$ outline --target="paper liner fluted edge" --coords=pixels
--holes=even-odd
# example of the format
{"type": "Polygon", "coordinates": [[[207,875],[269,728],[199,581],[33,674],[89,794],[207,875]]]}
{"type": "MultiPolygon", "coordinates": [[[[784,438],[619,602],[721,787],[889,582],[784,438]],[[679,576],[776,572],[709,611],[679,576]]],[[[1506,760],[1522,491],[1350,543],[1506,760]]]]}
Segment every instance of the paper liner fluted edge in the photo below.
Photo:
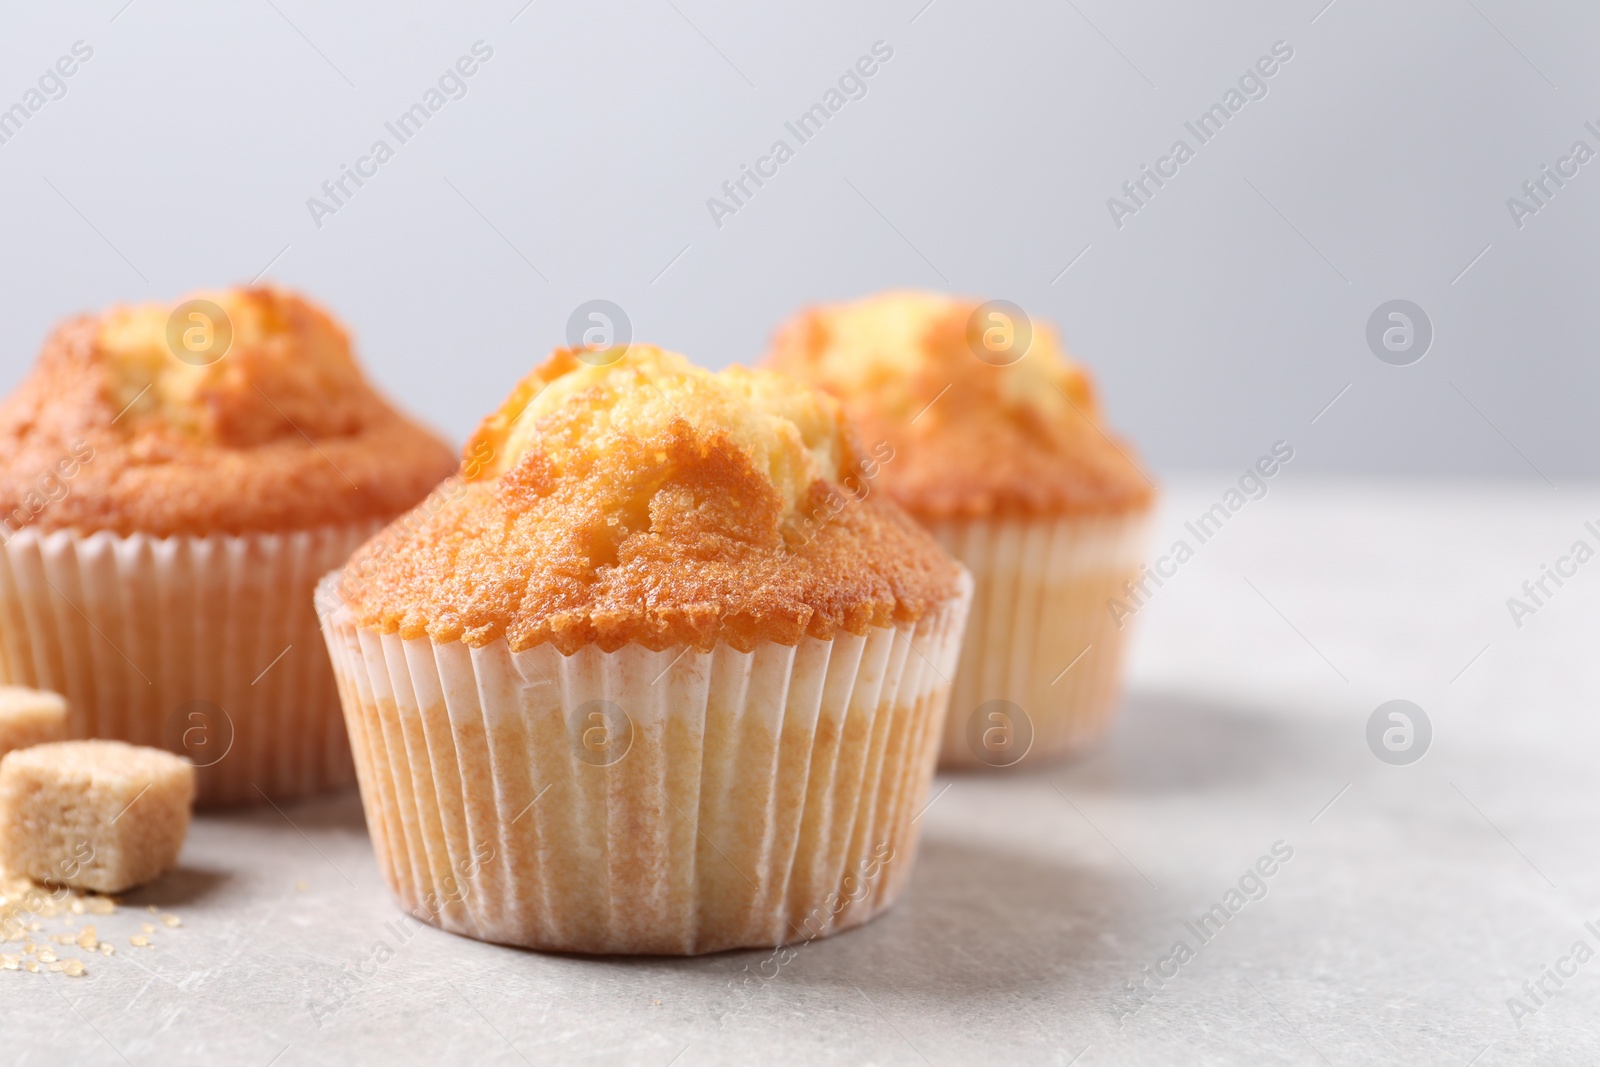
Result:
{"type": "Polygon", "coordinates": [[[382,870],[402,907],[417,919],[481,940],[549,950],[680,955],[808,941],[867,921],[897,898],[909,878],[970,595],[971,579],[963,570],[958,595],[911,626],[784,645],[763,643],[747,654],[720,643],[713,651],[628,645],[609,654],[593,646],[566,657],[547,644],[514,653],[502,638],[480,648],[375,633],[360,627],[338,596],[338,573],[321,583],[318,604],[348,723],[366,817],[382,870]],[[633,735],[625,756],[603,767],[580,755],[584,714],[600,700],[624,709],[633,735]]]}
{"type": "Polygon", "coordinates": [[[940,544],[973,573],[974,594],[941,750],[941,768],[1025,767],[1077,754],[1102,738],[1110,727],[1120,695],[1122,669],[1132,624],[1109,610],[1109,601],[1127,596],[1124,583],[1139,578],[1150,511],[1144,510],[1125,515],[1077,516],[1044,519],[950,520],[928,524],[940,544]],[[997,707],[1007,718],[1012,734],[994,733],[996,738],[1031,736],[1026,752],[985,750],[983,728],[997,707]]]}
{"type": "Polygon", "coordinates": [[[69,736],[111,738],[168,749],[189,758],[197,767],[197,803],[203,806],[285,800],[348,785],[354,775],[336,689],[312,604],[317,580],[340,564],[381,525],[370,521],[283,533],[164,537],[23,529],[0,544],[0,682],[60,692],[69,701],[69,736]]]}

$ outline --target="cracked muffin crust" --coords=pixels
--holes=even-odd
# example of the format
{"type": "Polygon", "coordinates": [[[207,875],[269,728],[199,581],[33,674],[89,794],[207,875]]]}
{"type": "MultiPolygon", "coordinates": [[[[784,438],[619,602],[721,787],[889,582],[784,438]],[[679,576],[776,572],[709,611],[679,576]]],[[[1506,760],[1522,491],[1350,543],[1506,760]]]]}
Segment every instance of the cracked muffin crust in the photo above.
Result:
{"type": "Polygon", "coordinates": [[[852,303],[806,309],[776,332],[767,365],[838,396],[866,441],[888,441],[897,457],[885,472],[884,487],[899,503],[923,520],[1119,513],[1147,508],[1153,497],[1152,486],[1131,457],[1131,448],[1105,428],[1088,373],[1065,356],[1051,327],[1041,322],[1031,322],[1032,342],[1018,360],[1000,367],[975,356],[969,333],[977,300],[899,291],[852,303]]]}
{"type": "Polygon", "coordinates": [[[793,645],[801,639],[913,623],[955,594],[958,570],[930,536],[871,486],[870,463],[834,401],[769,372],[733,368],[714,374],[651,346],[634,345],[602,367],[560,349],[524,380],[467,444],[461,484],[440,507],[375,538],[353,558],[342,593],[365,628],[480,647],[504,636],[515,652],[549,641],[566,654],[593,642],[610,652],[631,641],[656,649],[683,643],[707,650],[720,639],[744,651],[763,639],[793,645]]]}
{"type": "Polygon", "coordinates": [[[29,377],[0,406],[0,518],[21,513],[37,530],[70,529],[169,536],[294,530],[334,523],[386,520],[415,504],[456,466],[449,446],[390,406],[367,382],[350,350],[347,334],[328,314],[302,298],[270,287],[199,295],[224,311],[232,337],[224,352],[204,363],[179,359],[168,336],[175,305],[122,306],[70,320],[54,331],[29,377]],[[75,457],[69,493],[40,507],[41,478],[59,477],[64,457],[75,457]]]}

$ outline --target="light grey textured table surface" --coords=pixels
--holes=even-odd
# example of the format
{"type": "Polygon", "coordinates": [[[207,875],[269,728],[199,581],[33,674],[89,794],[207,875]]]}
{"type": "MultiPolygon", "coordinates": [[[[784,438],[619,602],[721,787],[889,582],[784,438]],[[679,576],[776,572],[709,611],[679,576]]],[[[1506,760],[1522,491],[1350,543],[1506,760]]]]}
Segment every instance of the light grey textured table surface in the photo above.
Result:
{"type": "MultiPolygon", "coordinates": [[[[714,1063],[1399,1063],[1495,1065],[1600,1061],[1600,963],[1571,957],[1576,941],[1600,950],[1599,833],[1600,561],[1585,564],[1517,628],[1505,602],[1580,539],[1600,548],[1583,522],[1600,518],[1600,492],[1535,488],[1283,484],[1243,508],[1141,611],[1128,695],[1112,742],[1080,763],[1010,776],[940,778],[911,888],[896,909],[866,928],[809,946],[746,999],[736,989],[764,952],[687,960],[565,958],[487,946],[428,929],[400,941],[354,793],[304,805],[198,818],[177,872],[129,899],[178,912],[184,926],[156,932],[156,947],[92,959],[86,978],[0,972],[0,1047],[14,1064],[626,1063],[662,1067],[714,1063]],[[1365,741],[1368,716],[1394,697],[1421,705],[1435,731],[1427,756],[1407,767],[1380,763],[1365,741]],[[1207,943],[1189,928],[1279,842],[1293,854],[1207,943]],[[1140,1006],[1125,990],[1145,969],[1177,971],[1140,1006]],[[1535,1002],[1522,988],[1554,967],[1575,973],[1535,1002]],[[1182,939],[1194,958],[1164,964],[1182,939]],[[1508,997],[1530,1008],[1514,1019],[1508,997]]],[[[1171,493],[1154,538],[1162,548],[1229,485],[1223,478],[1171,493]]],[[[121,946],[145,914],[132,906],[97,922],[121,946]]]]}

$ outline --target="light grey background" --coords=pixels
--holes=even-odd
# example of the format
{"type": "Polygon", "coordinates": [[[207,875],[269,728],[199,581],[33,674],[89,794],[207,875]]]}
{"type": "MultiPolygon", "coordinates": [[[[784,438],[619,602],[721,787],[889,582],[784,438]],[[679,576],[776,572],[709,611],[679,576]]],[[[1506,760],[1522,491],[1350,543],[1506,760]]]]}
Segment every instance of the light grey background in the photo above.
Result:
{"type": "Polygon", "coordinates": [[[1594,5],[1455,0],[1212,4],[937,0],[773,6],[691,0],[586,5],[554,0],[338,6],[285,0],[10,5],[0,20],[0,107],[15,101],[78,39],[95,55],[0,151],[0,195],[7,206],[0,308],[0,390],[13,386],[58,318],[121,300],[172,299],[192,289],[264,277],[312,293],[350,324],[369,370],[404,404],[458,440],[554,345],[575,305],[602,296],[628,309],[637,339],[660,342],[711,366],[759,358],[773,325],[803,304],[909,285],[1007,298],[1056,323],[1100,379],[1112,418],[1162,473],[1242,467],[1280,438],[1296,444],[1298,471],[1564,478],[1600,472],[1600,438],[1587,430],[1598,375],[1592,347],[1600,160],[1589,165],[1519,231],[1505,201],[1580,138],[1600,150],[1583,121],[1600,118],[1594,5]],[[1105,204],[1280,39],[1295,58],[1120,231],[1105,204]],[[761,153],[879,39],[895,56],[737,215],[715,226],[705,200],[761,153]],[[315,226],[305,201],[370,147],[478,39],[494,57],[338,214],[315,226]],[[1433,350],[1410,368],[1380,364],[1363,341],[1369,312],[1394,297],[1417,301],[1435,324],[1433,350]]]}

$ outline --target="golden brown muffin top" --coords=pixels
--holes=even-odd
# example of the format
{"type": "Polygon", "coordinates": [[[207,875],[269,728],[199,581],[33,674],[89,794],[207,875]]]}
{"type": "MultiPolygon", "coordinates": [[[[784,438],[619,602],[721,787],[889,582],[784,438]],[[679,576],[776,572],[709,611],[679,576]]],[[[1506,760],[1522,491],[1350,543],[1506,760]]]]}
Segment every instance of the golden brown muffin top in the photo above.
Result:
{"type": "Polygon", "coordinates": [[[283,531],[391,518],[415,504],[456,466],[449,446],[396,411],[365,381],[342,328],[321,309],[297,296],[267,287],[198,295],[178,305],[123,306],[68,321],[53,333],[29,377],[0,406],[0,520],[13,532],[22,527],[168,536],[283,531]]]}
{"type": "Polygon", "coordinates": [[[686,643],[708,650],[720,639],[746,652],[762,639],[793,645],[803,637],[909,623],[956,594],[959,570],[932,538],[871,486],[871,467],[833,400],[772,373],[734,368],[713,374],[652,346],[596,352],[557,351],[519,384],[499,410],[487,417],[466,448],[461,480],[363,546],[348,565],[340,591],[364,628],[442,643],[460,639],[477,648],[503,637],[518,651],[549,641],[566,654],[593,643],[610,652],[630,641],[655,649],[686,643]]]}
{"type": "Polygon", "coordinates": [[[807,309],[777,331],[767,365],[838,395],[865,441],[886,442],[895,457],[883,467],[884,490],[920,519],[1048,516],[1132,511],[1149,505],[1154,488],[1131,457],[1130,448],[1104,427],[1089,376],[1066,357],[1049,325],[1025,320],[991,317],[975,300],[901,291],[858,302],[807,309]]]}

